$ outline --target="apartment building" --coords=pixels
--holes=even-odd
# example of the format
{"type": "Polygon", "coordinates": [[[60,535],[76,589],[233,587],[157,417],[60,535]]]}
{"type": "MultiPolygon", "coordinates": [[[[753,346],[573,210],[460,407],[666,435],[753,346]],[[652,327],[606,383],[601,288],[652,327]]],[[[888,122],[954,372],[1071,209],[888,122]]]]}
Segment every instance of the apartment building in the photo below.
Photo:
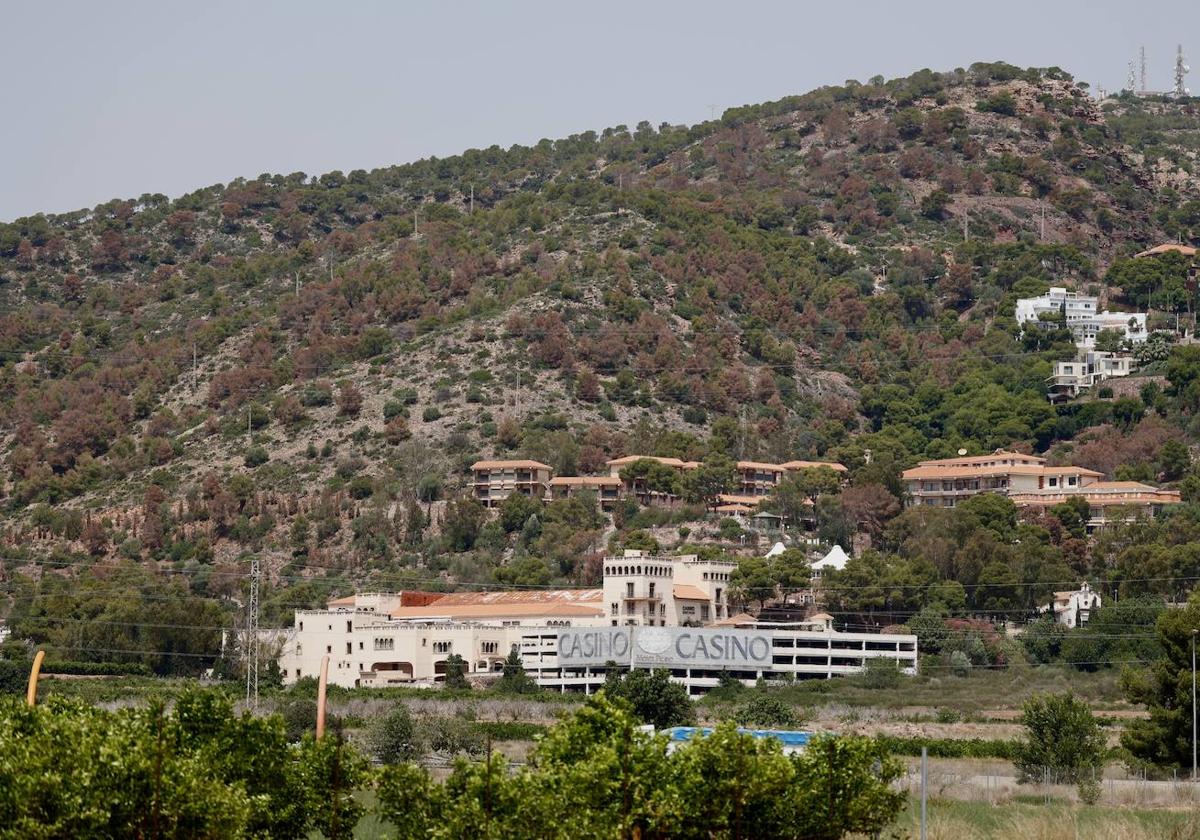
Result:
{"type": "Polygon", "coordinates": [[[1180,491],[1157,488],[1141,482],[1131,481],[1093,481],[1075,488],[1051,488],[1035,493],[1015,493],[1010,496],[1018,506],[1047,509],[1064,502],[1071,497],[1080,497],[1089,504],[1089,516],[1086,526],[1089,534],[1112,523],[1132,521],[1140,515],[1156,517],[1168,506],[1181,503],[1180,491]]]}
{"type": "Polygon", "coordinates": [[[985,492],[998,492],[1007,494],[1014,489],[1028,491],[1037,490],[1043,474],[1045,458],[1020,453],[998,450],[991,455],[962,457],[922,461],[918,466],[903,472],[902,477],[907,489],[909,505],[953,506],[957,500],[985,492]]]}
{"type": "Polygon", "coordinates": [[[602,509],[610,512],[620,498],[623,485],[621,479],[610,476],[560,476],[550,480],[547,501],[569,498],[584,492],[594,493],[602,509]]]}
{"type": "Polygon", "coordinates": [[[1072,497],[1083,498],[1092,508],[1088,524],[1089,532],[1114,521],[1127,520],[1138,513],[1155,516],[1166,506],[1180,502],[1179,493],[1136,482],[1102,481],[1103,473],[1076,466],[1047,466],[1043,457],[998,450],[990,455],[924,461],[901,474],[907,489],[906,506],[918,505],[952,507],[964,498],[987,492],[1001,493],[1010,497],[1018,506],[1049,508],[1072,497]]]}
{"type": "Polygon", "coordinates": [[[729,582],[736,563],[732,561],[708,561],[693,555],[672,556],[652,554],[637,550],[626,550],[623,555],[605,558],[603,562],[603,596],[610,625],[661,626],[700,626],[728,617],[730,613],[728,593],[729,582]]]}
{"type": "Polygon", "coordinates": [[[641,504],[646,505],[666,503],[670,504],[678,501],[678,495],[650,485],[644,477],[630,478],[626,480],[621,477],[621,471],[640,461],[650,461],[666,466],[681,476],[685,473],[700,467],[702,462],[684,460],[672,457],[629,455],[607,461],[606,465],[609,471],[609,477],[622,480],[622,492],[637,499],[641,504]]]}
{"type": "Polygon", "coordinates": [[[737,462],[736,467],[738,476],[739,488],[738,495],[757,497],[768,496],[784,478],[786,471],[782,465],[776,464],[743,460],[737,462]]]}
{"type": "Polygon", "coordinates": [[[548,495],[552,468],[545,464],[530,460],[482,460],[471,465],[473,480],[472,484],[474,497],[487,507],[494,507],[514,492],[531,497],[544,498],[548,495]]]}
{"type": "Polygon", "coordinates": [[[1110,378],[1129,376],[1134,371],[1135,361],[1132,356],[1100,351],[1085,351],[1076,360],[1056,362],[1053,375],[1047,379],[1048,398],[1054,403],[1069,400],[1090,389],[1098,383],[1110,378]]]}
{"type": "Polygon", "coordinates": [[[1104,312],[1098,308],[1098,298],[1079,294],[1061,287],[1051,287],[1045,295],[1017,300],[1014,312],[1015,320],[1023,327],[1029,326],[1046,329],[1054,328],[1055,324],[1053,320],[1044,320],[1042,316],[1062,316],[1065,320],[1065,326],[1073,332],[1077,346],[1083,348],[1093,347],[1098,333],[1106,329],[1116,330],[1122,333],[1122,337],[1134,343],[1146,341],[1146,313],[1104,312]]]}

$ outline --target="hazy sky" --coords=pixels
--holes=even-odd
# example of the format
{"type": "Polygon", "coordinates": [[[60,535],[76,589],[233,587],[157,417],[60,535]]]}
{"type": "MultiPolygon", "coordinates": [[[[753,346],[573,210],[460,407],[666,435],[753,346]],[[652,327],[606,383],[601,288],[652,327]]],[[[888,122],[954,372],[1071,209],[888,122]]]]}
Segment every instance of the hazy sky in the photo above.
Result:
{"type": "Polygon", "coordinates": [[[1200,2],[1127,2],[855,0],[836,2],[653,2],[358,2],[227,2],[2,0],[0,74],[8,91],[0,123],[0,221],[40,211],[66,211],[152,191],[176,195],[239,176],[374,167],[495,144],[504,146],[637,121],[694,123],[729,106],[769,100],[852,78],[905,75],[918,68],[949,69],[979,60],[1004,60],[1023,66],[1056,64],[1097,86],[1119,89],[1139,45],[1146,45],[1151,87],[1169,87],[1177,40],[1191,37],[1198,67],[1190,86],[1200,90],[1200,2]]]}

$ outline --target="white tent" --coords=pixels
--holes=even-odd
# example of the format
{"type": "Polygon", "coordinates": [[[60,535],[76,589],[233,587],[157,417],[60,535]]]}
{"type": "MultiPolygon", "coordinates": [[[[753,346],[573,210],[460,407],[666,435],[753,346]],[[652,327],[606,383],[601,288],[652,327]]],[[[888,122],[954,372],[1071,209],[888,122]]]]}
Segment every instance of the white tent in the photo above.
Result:
{"type": "Polygon", "coordinates": [[[822,570],[831,569],[837,571],[843,570],[849,558],[848,554],[842,549],[840,545],[835,545],[824,557],[812,564],[813,570],[822,570]]]}
{"type": "Polygon", "coordinates": [[[766,553],[765,557],[768,559],[772,558],[782,553],[786,550],[782,542],[776,542],[770,550],[766,553]]]}

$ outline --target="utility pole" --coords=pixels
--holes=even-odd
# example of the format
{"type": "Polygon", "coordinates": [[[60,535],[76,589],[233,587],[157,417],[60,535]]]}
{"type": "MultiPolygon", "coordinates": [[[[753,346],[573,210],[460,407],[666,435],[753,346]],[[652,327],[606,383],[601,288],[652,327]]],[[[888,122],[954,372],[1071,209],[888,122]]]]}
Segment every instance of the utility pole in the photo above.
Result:
{"type": "Polygon", "coordinates": [[[250,580],[250,591],[248,603],[247,630],[244,654],[246,667],[246,705],[252,709],[257,709],[258,703],[258,629],[259,591],[261,570],[259,556],[254,553],[251,557],[250,580]]]}
{"type": "Polygon", "coordinates": [[[1196,667],[1196,639],[1198,630],[1192,629],[1192,644],[1191,648],[1192,662],[1192,721],[1193,749],[1192,780],[1194,784],[1197,780],[1197,690],[1196,667]]]}
{"type": "Polygon", "coordinates": [[[474,191],[472,183],[470,186],[470,193],[469,214],[473,216],[474,191]]]}
{"type": "Polygon", "coordinates": [[[1145,47],[1141,46],[1139,54],[1140,66],[1140,75],[1141,91],[1144,93],[1147,89],[1147,67],[1145,47]]]}
{"type": "Polygon", "coordinates": [[[927,747],[922,747],[921,756],[920,811],[920,840],[927,840],[927,747]]]}

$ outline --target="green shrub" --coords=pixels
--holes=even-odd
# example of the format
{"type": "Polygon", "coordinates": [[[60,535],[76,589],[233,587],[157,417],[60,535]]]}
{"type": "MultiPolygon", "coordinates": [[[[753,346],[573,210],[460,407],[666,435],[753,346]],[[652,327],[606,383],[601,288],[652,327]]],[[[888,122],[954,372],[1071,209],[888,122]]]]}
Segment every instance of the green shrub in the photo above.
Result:
{"type": "Polygon", "coordinates": [[[406,705],[397,701],[386,713],[375,721],[371,728],[370,737],[372,753],[377,760],[384,764],[394,764],[418,759],[423,754],[423,748],[416,724],[406,705]]]}
{"type": "Polygon", "coordinates": [[[803,722],[794,708],[779,698],[763,690],[758,690],[740,707],[735,715],[735,719],[738,725],[769,728],[795,729],[803,722]]]}
{"type": "Polygon", "coordinates": [[[871,689],[894,689],[900,685],[902,675],[897,662],[889,658],[873,658],[867,660],[862,679],[864,687],[871,689]]]}
{"type": "Polygon", "coordinates": [[[246,453],[244,459],[246,467],[256,468],[268,462],[269,460],[269,455],[266,449],[261,446],[252,446],[246,453]]]}
{"type": "Polygon", "coordinates": [[[935,738],[919,736],[896,736],[880,735],[877,739],[890,753],[898,755],[919,756],[923,747],[927,749],[929,756],[940,758],[973,758],[977,759],[992,758],[1012,760],[1016,754],[1018,742],[1007,740],[971,738],[965,739],[935,738]]]}

